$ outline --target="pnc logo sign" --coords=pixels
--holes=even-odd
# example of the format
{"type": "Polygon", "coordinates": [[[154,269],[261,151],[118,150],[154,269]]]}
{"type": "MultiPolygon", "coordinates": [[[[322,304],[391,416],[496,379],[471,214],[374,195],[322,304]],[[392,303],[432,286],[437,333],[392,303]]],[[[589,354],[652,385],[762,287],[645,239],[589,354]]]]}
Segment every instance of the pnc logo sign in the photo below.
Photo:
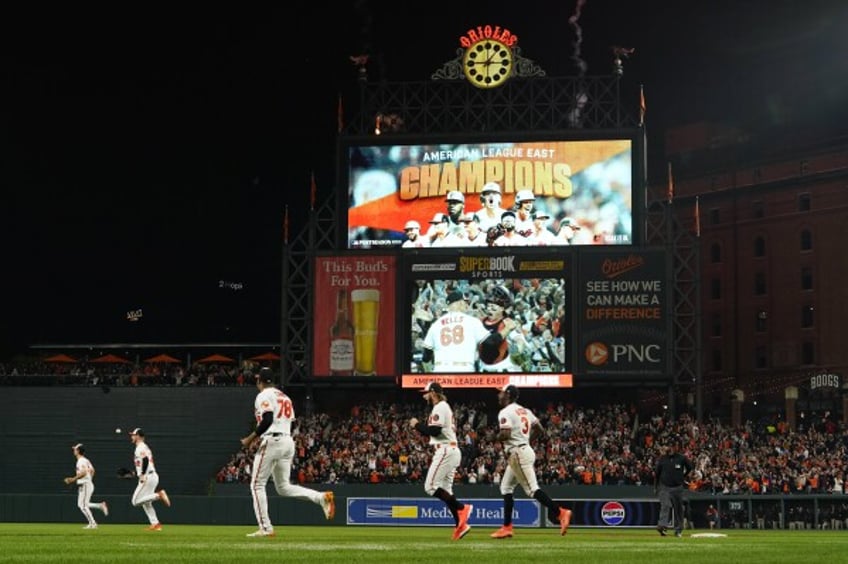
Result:
{"type": "Polygon", "coordinates": [[[600,342],[593,342],[588,345],[585,350],[585,358],[590,365],[599,366],[604,364],[608,361],[609,352],[606,345],[600,342]]]}
{"type": "Polygon", "coordinates": [[[587,362],[594,366],[600,366],[610,363],[614,364],[624,363],[658,364],[662,362],[659,345],[653,344],[644,345],[616,344],[609,345],[596,341],[587,345],[584,352],[587,362]]]}

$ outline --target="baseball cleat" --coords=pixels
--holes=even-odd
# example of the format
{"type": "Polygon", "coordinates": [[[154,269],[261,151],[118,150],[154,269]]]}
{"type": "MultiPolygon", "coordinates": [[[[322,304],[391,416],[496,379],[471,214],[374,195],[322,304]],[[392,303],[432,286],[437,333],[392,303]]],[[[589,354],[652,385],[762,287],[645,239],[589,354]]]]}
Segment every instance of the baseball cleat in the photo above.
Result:
{"type": "Polygon", "coordinates": [[[144,530],[151,531],[162,531],[162,527],[161,523],[154,523],[156,524],[152,524],[144,530]]]}
{"type": "Polygon", "coordinates": [[[464,525],[460,525],[456,527],[452,536],[452,540],[456,541],[461,539],[471,530],[471,526],[466,523],[464,525]]]}
{"type": "Polygon", "coordinates": [[[245,535],[248,537],[276,537],[274,530],[268,530],[260,529],[252,533],[245,535]]]}
{"type": "Polygon", "coordinates": [[[659,533],[662,536],[666,536],[666,527],[658,525],[656,528],[656,529],[659,533]]]}
{"type": "Polygon", "coordinates": [[[562,536],[566,535],[571,519],[572,515],[572,511],[568,509],[564,508],[560,508],[559,517],[560,529],[560,533],[562,536]]]}
{"type": "Polygon", "coordinates": [[[89,524],[85,526],[84,525],[83,529],[97,529],[97,524],[89,524]]]}
{"type": "Polygon", "coordinates": [[[109,511],[107,503],[105,501],[100,504],[100,508],[104,515],[104,516],[108,516],[109,515],[109,511]]]}
{"type": "Polygon", "coordinates": [[[163,489],[158,492],[159,499],[168,507],[169,507],[171,506],[171,502],[167,493],[167,492],[163,489]]]}
{"type": "Polygon", "coordinates": [[[323,493],[321,504],[323,510],[325,515],[326,519],[331,520],[335,517],[335,513],[334,492],[328,491],[323,493]]]}
{"type": "Polygon", "coordinates": [[[459,520],[457,529],[463,528],[467,523],[473,509],[473,504],[465,504],[463,508],[458,511],[458,518],[459,520]]]}
{"type": "Polygon", "coordinates": [[[491,534],[491,538],[499,539],[504,538],[509,538],[513,537],[513,527],[510,523],[510,525],[503,526],[499,529],[491,534]]]}

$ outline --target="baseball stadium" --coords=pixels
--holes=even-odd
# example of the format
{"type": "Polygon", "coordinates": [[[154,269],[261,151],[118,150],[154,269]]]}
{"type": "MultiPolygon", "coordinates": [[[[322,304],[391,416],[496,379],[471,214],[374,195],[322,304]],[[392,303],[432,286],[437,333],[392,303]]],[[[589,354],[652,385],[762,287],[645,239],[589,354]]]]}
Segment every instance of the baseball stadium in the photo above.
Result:
{"type": "Polygon", "coordinates": [[[437,560],[564,562],[840,562],[848,550],[848,357],[842,320],[848,315],[843,256],[848,152],[844,142],[790,153],[701,164],[697,150],[671,155],[684,174],[675,181],[671,163],[655,174],[643,87],[628,76],[622,50],[613,50],[611,75],[554,76],[525,55],[515,33],[478,21],[426,81],[405,82],[370,79],[368,58],[350,57],[358,73],[350,95],[340,95],[332,193],[312,198],[301,227],[290,233],[286,214],[281,267],[279,338],[257,342],[143,342],[106,337],[96,342],[33,343],[26,355],[0,364],[0,560],[11,562],[430,562],[437,560]],[[767,249],[786,252],[771,264],[767,249]],[[804,174],[785,172],[800,160],[804,174]]]}

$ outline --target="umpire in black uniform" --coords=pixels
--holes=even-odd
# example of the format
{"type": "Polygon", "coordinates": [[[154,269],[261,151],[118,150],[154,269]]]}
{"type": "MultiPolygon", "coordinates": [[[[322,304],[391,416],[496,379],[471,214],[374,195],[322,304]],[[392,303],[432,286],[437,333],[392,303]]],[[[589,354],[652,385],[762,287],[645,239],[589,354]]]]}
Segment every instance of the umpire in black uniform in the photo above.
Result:
{"type": "Polygon", "coordinates": [[[683,528],[683,497],[686,486],[686,479],[694,468],[691,461],[679,452],[681,444],[680,438],[672,438],[664,448],[663,453],[658,460],[654,472],[654,493],[659,495],[660,509],[657,531],[664,537],[668,529],[673,527],[676,537],[681,537],[683,528]],[[672,521],[672,509],[673,511],[673,524],[672,521]]]}

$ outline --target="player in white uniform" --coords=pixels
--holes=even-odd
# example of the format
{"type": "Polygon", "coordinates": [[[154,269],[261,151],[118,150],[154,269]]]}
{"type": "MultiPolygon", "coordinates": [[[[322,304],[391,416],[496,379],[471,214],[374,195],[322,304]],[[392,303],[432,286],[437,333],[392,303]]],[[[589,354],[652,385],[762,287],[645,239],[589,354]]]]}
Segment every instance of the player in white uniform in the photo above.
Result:
{"type": "Polygon", "coordinates": [[[453,291],[447,297],[447,311],[431,324],[424,339],[424,361],[434,360],[432,373],[461,373],[474,372],[478,354],[478,345],[491,334],[480,319],[466,313],[468,303],[461,292],[453,291]]]}
{"type": "Polygon", "coordinates": [[[466,232],[464,239],[464,246],[488,246],[485,233],[480,230],[479,219],[475,214],[464,214],[459,221],[464,225],[466,232]]]}
{"type": "Polygon", "coordinates": [[[461,461],[461,453],[458,447],[452,410],[447,402],[442,386],[437,382],[431,382],[422,390],[424,399],[433,407],[426,423],[415,418],[410,419],[410,427],[429,437],[429,444],[436,448],[425,480],[425,492],[444,501],[454,518],[456,524],[452,537],[454,541],[462,539],[470,530],[468,521],[473,508],[472,504],[462,504],[454,495],[452,489],[455,472],[461,461]]]}
{"type": "Polygon", "coordinates": [[[275,537],[275,531],[269,515],[266,489],[267,481],[273,476],[275,487],[279,495],[310,501],[322,507],[326,518],[330,520],[334,518],[335,512],[334,494],[330,491],[321,492],[290,483],[291,466],[295,451],[295,446],[291,432],[295,414],[291,399],[284,393],[275,387],[273,373],[268,367],[260,369],[256,382],[259,392],[255,400],[254,406],[257,425],[255,430],[240,440],[243,446],[248,447],[253,441],[259,439],[260,443],[255,453],[252,467],[250,487],[253,500],[253,505],[259,528],[256,532],[247,534],[248,537],[275,537]]]}
{"type": "Polygon", "coordinates": [[[95,474],[95,469],[89,459],[84,456],[85,450],[83,444],[80,443],[73,445],[72,450],[76,460],[75,471],[75,475],[64,478],[64,482],[69,485],[75,482],[78,486],[78,496],[77,503],[78,507],[89,523],[83,529],[95,529],[99,526],[93,516],[91,509],[96,508],[103,512],[104,516],[109,516],[108,507],[106,502],[95,503],[91,502],[94,489],[93,478],[95,474]]]}
{"type": "Polygon", "coordinates": [[[150,524],[147,530],[152,531],[162,531],[162,526],[153,505],[153,501],[161,501],[169,508],[171,504],[168,495],[164,489],[156,491],[159,481],[159,477],[155,467],[153,454],[145,441],[145,435],[142,429],[136,428],[130,433],[131,441],[135,444],[134,455],[134,463],[135,473],[138,478],[138,483],[132,497],[132,505],[136,507],[141,506],[146,514],[150,524]]]}
{"type": "Polygon", "coordinates": [[[501,207],[501,186],[496,182],[488,182],[482,188],[480,196],[481,208],[475,212],[481,231],[485,233],[491,228],[496,226],[500,223],[503,212],[508,211],[501,207]]]}
{"type": "Polygon", "coordinates": [[[407,239],[401,246],[405,248],[421,248],[429,246],[429,244],[425,238],[420,235],[420,224],[414,220],[410,220],[405,223],[404,229],[404,233],[407,239]]]}
{"type": "Polygon", "coordinates": [[[516,214],[515,229],[516,233],[526,238],[531,236],[534,232],[533,215],[535,200],[535,196],[531,190],[524,189],[517,192],[515,199],[516,209],[514,210],[516,214]]]}
{"type": "Polygon", "coordinates": [[[504,524],[499,530],[491,534],[491,538],[505,538],[513,536],[512,518],[514,506],[514,499],[513,495],[516,485],[520,484],[527,495],[538,501],[548,509],[548,518],[554,522],[559,522],[561,535],[565,535],[571,520],[572,512],[553,501],[548,494],[539,488],[534,466],[536,458],[535,452],[530,443],[532,438],[543,431],[541,424],[532,411],[516,403],[518,396],[518,388],[512,384],[499,389],[498,400],[501,407],[498,416],[499,430],[498,439],[502,442],[507,460],[507,466],[500,485],[500,491],[504,500],[504,524]]]}
{"type": "Polygon", "coordinates": [[[528,237],[528,244],[538,246],[554,246],[563,244],[563,240],[558,238],[547,227],[548,220],[550,219],[550,215],[546,212],[540,210],[533,212],[532,216],[533,220],[533,232],[528,237]]]}

